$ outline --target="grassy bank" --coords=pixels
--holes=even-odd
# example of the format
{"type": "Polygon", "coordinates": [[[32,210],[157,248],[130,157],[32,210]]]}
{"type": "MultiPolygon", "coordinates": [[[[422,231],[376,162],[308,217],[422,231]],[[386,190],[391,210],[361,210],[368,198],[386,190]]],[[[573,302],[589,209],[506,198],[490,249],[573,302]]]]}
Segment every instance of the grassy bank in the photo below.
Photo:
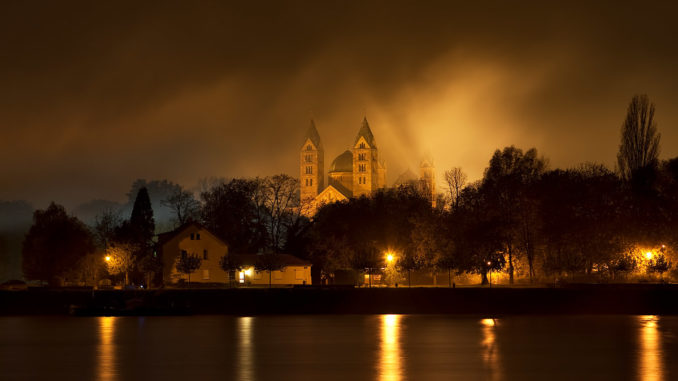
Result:
{"type": "Polygon", "coordinates": [[[106,291],[56,289],[30,289],[26,291],[0,291],[0,315],[59,314],[98,314],[160,315],[183,314],[223,314],[246,315],[271,314],[366,314],[389,313],[416,314],[488,314],[492,315],[531,314],[678,314],[678,287],[673,285],[582,285],[557,288],[426,288],[396,289],[381,288],[365,289],[302,288],[288,289],[177,289],[106,291]]]}

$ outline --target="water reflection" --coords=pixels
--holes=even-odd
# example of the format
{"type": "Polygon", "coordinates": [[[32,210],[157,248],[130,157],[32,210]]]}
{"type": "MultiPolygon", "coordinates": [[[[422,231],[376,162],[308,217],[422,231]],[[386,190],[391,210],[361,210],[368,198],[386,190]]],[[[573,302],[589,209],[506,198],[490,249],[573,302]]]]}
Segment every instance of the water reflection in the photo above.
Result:
{"type": "Polygon", "coordinates": [[[482,326],[482,356],[485,366],[489,373],[489,379],[494,380],[500,380],[501,373],[499,359],[499,354],[496,341],[496,333],[495,331],[498,323],[498,319],[482,319],[480,322],[482,326]]]}
{"type": "Polygon", "coordinates": [[[116,380],[117,378],[115,350],[115,345],[113,342],[115,331],[116,317],[99,317],[98,322],[99,342],[97,348],[97,375],[99,380],[106,381],[116,380]]]}
{"type": "Polygon", "coordinates": [[[381,329],[380,352],[379,375],[379,379],[385,381],[396,381],[402,378],[400,343],[400,325],[401,315],[381,315],[381,329]]]}
{"type": "Polygon", "coordinates": [[[639,379],[645,381],[657,381],[664,380],[664,376],[662,364],[662,348],[661,337],[658,329],[659,317],[657,316],[647,315],[649,316],[638,316],[638,320],[640,325],[640,341],[639,364],[639,379]]]}
{"type": "Polygon", "coordinates": [[[253,380],[253,356],[252,333],[252,317],[240,317],[238,320],[238,369],[238,379],[245,381],[253,380]]]}

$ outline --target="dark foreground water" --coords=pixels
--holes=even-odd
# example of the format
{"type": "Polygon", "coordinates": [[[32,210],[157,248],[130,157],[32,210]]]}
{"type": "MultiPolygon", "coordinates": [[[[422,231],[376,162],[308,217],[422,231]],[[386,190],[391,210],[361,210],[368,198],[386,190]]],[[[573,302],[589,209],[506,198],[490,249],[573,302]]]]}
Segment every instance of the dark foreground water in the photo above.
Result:
{"type": "Polygon", "coordinates": [[[678,317],[632,316],[578,316],[574,317],[522,316],[488,319],[477,317],[406,315],[353,315],[345,316],[272,316],[250,317],[211,316],[171,317],[0,317],[0,380],[301,380],[655,380],[678,380],[678,317]]]}

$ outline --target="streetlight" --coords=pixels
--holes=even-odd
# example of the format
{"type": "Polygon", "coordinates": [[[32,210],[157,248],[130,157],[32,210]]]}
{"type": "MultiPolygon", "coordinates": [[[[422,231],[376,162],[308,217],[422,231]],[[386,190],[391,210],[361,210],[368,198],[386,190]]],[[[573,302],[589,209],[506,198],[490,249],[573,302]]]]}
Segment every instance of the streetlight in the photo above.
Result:
{"type": "Polygon", "coordinates": [[[492,284],[491,280],[491,276],[492,272],[490,267],[491,265],[491,261],[489,261],[487,262],[489,274],[489,287],[490,289],[492,284]]]}
{"type": "Polygon", "coordinates": [[[111,257],[112,256],[108,255],[105,257],[105,261],[107,262],[110,262],[111,261],[111,257]]]}
{"type": "Polygon", "coordinates": [[[386,256],[387,263],[389,264],[393,262],[394,258],[393,254],[389,252],[388,252],[386,256]]]}
{"type": "Polygon", "coordinates": [[[653,256],[653,253],[650,251],[649,251],[645,253],[645,256],[647,260],[651,260],[653,256]]]}

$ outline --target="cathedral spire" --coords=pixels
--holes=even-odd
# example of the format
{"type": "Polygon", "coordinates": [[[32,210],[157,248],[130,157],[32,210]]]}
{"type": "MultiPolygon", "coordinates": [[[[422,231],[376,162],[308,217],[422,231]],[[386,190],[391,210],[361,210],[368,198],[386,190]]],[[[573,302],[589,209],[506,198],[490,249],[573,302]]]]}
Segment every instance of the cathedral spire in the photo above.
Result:
{"type": "Polygon", "coordinates": [[[312,143],[316,146],[316,149],[320,150],[324,149],[322,147],[322,142],[319,134],[317,130],[313,119],[311,119],[309,128],[308,129],[303,139],[304,145],[306,141],[310,139],[312,143]]]}
{"type": "Polygon", "coordinates": [[[370,128],[365,116],[362,122],[361,127],[355,140],[354,144],[357,144],[360,138],[363,137],[366,141],[369,144],[370,148],[376,148],[376,142],[373,134],[370,128]]]}

